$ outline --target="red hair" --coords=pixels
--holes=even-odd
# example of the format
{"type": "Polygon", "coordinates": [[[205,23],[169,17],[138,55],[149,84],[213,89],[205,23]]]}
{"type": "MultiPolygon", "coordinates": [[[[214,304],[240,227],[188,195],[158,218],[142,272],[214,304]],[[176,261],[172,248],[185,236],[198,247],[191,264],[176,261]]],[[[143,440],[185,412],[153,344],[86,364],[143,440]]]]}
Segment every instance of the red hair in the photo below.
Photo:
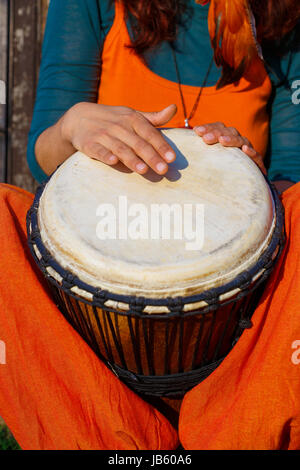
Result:
{"type": "MultiPolygon", "coordinates": [[[[135,30],[136,38],[132,45],[136,52],[139,54],[163,41],[171,41],[175,39],[178,24],[186,11],[186,0],[121,0],[127,12],[131,14],[136,20],[135,30]]],[[[281,38],[295,27],[300,17],[300,4],[299,0],[247,0],[254,14],[256,21],[260,40],[266,39],[271,40],[275,40],[281,38]]],[[[195,0],[195,2],[204,5],[210,2],[208,0],[195,0]]],[[[222,4],[226,4],[226,0],[220,0],[216,3],[222,4]]]]}
{"type": "Polygon", "coordinates": [[[258,32],[258,36],[260,40],[277,40],[282,38],[294,28],[299,20],[300,16],[300,5],[299,0],[250,0],[249,3],[256,19],[258,32]]]}
{"type": "Polygon", "coordinates": [[[181,21],[186,10],[185,0],[121,0],[125,8],[126,12],[131,14],[134,19],[133,31],[136,39],[132,43],[132,47],[139,56],[146,50],[157,45],[163,41],[172,41],[176,38],[177,28],[180,21],[181,21]]]}
{"type": "MultiPolygon", "coordinates": [[[[215,53],[216,63],[222,67],[226,77],[222,82],[222,86],[241,77],[253,58],[257,50],[253,36],[253,29],[251,29],[249,7],[251,7],[257,26],[257,37],[259,42],[280,40],[295,27],[300,17],[300,0],[194,0],[203,5],[210,2],[209,20],[209,29],[212,43],[215,53]]],[[[178,26],[188,12],[185,0],[116,0],[122,1],[126,12],[131,14],[134,19],[133,30],[135,39],[129,47],[133,48],[138,55],[142,55],[146,50],[157,45],[163,41],[175,41],[178,26]]]]}

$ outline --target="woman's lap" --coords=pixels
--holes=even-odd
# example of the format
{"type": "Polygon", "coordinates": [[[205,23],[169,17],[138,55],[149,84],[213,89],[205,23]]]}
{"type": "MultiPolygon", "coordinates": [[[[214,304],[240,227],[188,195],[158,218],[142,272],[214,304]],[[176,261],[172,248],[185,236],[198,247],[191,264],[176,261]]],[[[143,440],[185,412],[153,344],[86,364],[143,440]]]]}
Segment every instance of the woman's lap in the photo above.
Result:
{"type": "MultiPolygon", "coordinates": [[[[0,339],[6,345],[6,364],[0,364],[0,412],[22,447],[29,449],[173,449],[177,446],[177,433],[159,412],[139,398],[116,378],[101,362],[62,316],[50,297],[27,247],[25,223],[26,213],[32,202],[33,196],[17,188],[0,184],[1,221],[0,226],[0,316],[0,339]]],[[[287,244],[262,301],[254,315],[254,328],[245,332],[231,353],[211,376],[187,394],[181,407],[179,432],[182,444],[187,448],[275,448],[300,446],[299,425],[299,403],[293,394],[300,385],[299,367],[292,362],[292,341],[300,340],[299,313],[296,306],[300,304],[300,271],[300,183],[282,195],[286,211],[287,244]],[[287,422],[291,423],[287,443],[283,444],[287,422]],[[273,406],[277,407],[275,420],[273,406]],[[285,399],[278,411],[284,395],[285,399]]]]}
{"type": "Polygon", "coordinates": [[[0,225],[0,316],[0,339],[6,345],[6,364],[0,364],[0,413],[14,434],[21,447],[25,449],[172,449],[177,447],[177,433],[159,412],[139,398],[115,377],[101,362],[62,316],[48,294],[46,286],[37,269],[27,246],[25,223],[26,213],[32,202],[32,195],[17,188],[0,185],[1,220],[0,225]]]}
{"type": "Polygon", "coordinates": [[[282,198],[285,209],[285,220],[287,239],[284,251],[268,283],[261,301],[252,318],[254,326],[250,329],[245,331],[232,351],[214,373],[185,396],[181,410],[179,429],[179,438],[186,449],[300,449],[300,269],[300,183],[285,191],[282,198]]]}

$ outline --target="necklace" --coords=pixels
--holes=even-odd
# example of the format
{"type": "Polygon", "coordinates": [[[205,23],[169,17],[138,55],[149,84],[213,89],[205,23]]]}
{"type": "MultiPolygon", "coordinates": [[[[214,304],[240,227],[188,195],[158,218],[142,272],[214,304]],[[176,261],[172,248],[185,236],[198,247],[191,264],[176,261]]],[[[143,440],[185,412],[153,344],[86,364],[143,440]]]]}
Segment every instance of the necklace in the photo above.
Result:
{"type": "Polygon", "coordinates": [[[190,128],[189,122],[193,117],[197,109],[202,93],[203,89],[206,85],[209,74],[210,73],[213,62],[213,56],[209,64],[208,69],[205,76],[202,84],[200,88],[195,102],[190,114],[188,115],[187,116],[187,112],[184,98],[182,88],[177,60],[175,51],[171,44],[171,48],[173,56],[176,71],[178,86],[182,104],[184,115],[184,127],[189,128],[190,128]]]}

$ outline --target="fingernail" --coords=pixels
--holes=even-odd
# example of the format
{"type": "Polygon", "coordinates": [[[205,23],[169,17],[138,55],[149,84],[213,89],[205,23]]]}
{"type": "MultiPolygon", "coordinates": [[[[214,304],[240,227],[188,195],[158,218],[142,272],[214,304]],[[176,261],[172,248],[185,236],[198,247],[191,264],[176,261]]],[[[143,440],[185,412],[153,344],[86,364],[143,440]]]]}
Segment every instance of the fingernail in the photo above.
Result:
{"type": "Polygon", "coordinates": [[[231,137],[229,136],[220,136],[220,140],[221,139],[224,141],[229,143],[231,141],[231,137]]]}
{"type": "Polygon", "coordinates": [[[203,138],[205,138],[207,140],[213,140],[215,138],[214,134],[210,133],[208,133],[204,135],[203,138]]]}
{"type": "Polygon", "coordinates": [[[142,163],[138,163],[136,166],[136,169],[139,171],[144,171],[146,168],[146,164],[142,163]]]}
{"type": "Polygon", "coordinates": [[[200,132],[200,133],[205,132],[206,128],[203,126],[198,126],[200,127],[195,127],[195,131],[200,132]]]}
{"type": "Polygon", "coordinates": [[[159,172],[162,172],[166,170],[167,166],[165,163],[159,162],[161,163],[158,163],[156,167],[159,172]]]}
{"type": "Polygon", "coordinates": [[[247,145],[244,146],[244,147],[246,151],[252,153],[253,155],[257,153],[256,152],[255,149],[252,148],[247,145]]]}
{"type": "Polygon", "coordinates": [[[165,159],[169,162],[173,161],[175,157],[174,153],[170,151],[169,151],[165,153],[165,159]]]}
{"type": "Polygon", "coordinates": [[[118,161],[118,157],[114,156],[116,155],[111,155],[109,158],[109,162],[112,163],[116,163],[118,161]]]}

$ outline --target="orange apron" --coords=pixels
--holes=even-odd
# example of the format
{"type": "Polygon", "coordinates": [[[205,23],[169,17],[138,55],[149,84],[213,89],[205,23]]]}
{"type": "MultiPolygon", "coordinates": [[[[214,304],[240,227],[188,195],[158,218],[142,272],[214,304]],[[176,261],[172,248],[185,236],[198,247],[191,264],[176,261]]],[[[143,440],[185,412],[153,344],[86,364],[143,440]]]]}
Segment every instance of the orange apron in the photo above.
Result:
{"type": "MultiPolygon", "coordinates": [[[[177,104],[178,112],[171,121],[167,123],[166,127],[184,127],[184,117],[177,83],[165,79],[152,72],[126,45],[130,44],[130,39],[124,18],[123,5],[116,1],[115,21],[105,40],[102,56],[102,68],[98,99],[99,103],[109,105],[126,106],[143,111],[157,111],[173,103],[177,104]]],[[[265,154],[268,142],[269,119],[266,107],[271,93],[271,83],[268,75],[261,60],[257,59],[253,64],[249,76],[249,81],[243,78],[236,84],[229,85],[219,90],[215,87],[207,87],[203,90],[197,110],[190,122],[191,126],[220,121],[226,125],[236,127],[240,134],[246,136],[261,155],[265,154]]],[[[188,110],[192,109],[199,91],[198,87],[182,85],[185,102],[188,110]]]]}

